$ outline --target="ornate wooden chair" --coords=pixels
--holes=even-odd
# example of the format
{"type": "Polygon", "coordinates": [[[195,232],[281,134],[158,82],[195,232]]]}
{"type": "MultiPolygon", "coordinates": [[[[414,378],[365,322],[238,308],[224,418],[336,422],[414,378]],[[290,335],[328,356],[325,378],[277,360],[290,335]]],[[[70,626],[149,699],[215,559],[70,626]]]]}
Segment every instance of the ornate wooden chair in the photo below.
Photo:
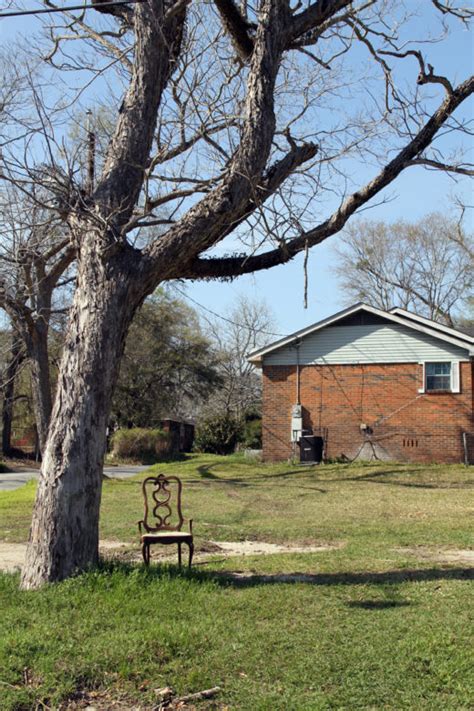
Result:
{"type": "Polygon", "coordinates": [[[143,481],[142,488],[144,499],[144,519],[138,522],[139,532],[146,531],[141,535],[142,553],[144,561],[148,567],[150,560],[150,546],[157,543],[166,544],[178,544],[178,562],[181,569],[182,557],[181,547],[183,543],[189,547],[189,556],[188,567],[191,568],[194,549],[192,527],[192,519],[189,520],[189,532],[181,530],[185,521],[181,509],[181,501],[182,483],[178,477],[161,474],[155,477],[148,477],[143,481]]]}

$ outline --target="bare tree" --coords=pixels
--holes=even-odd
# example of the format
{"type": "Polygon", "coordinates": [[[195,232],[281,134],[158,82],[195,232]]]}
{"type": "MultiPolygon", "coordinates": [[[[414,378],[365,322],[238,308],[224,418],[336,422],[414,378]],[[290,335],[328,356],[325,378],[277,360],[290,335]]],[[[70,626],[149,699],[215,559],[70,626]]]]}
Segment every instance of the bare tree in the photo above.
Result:
{"type": "Polygon", "coordinates": [[[473,288],[474,261],[472,255],[473,239],[462,230],[457,222],[438,213],[431,213],[415,223],[400,221],[389,224],[381,222],[359,222],[349,226],[342,238],[342,246],[337,250],[338,260],[336,272],[339,276],[341,286],[349,301],[363,301],[386,310],[397,305],[453,327],[457,316],[465,310],[473,288]]]}
{"type": "MultiPolygon", "coordinates": [[[[45,448],[52,407],[52,389],[50,373],[49,336],[51,321],[55,314],[64,308],[58,304],[58,290],[70,283],[72,277],[66,274],[74,258],[74,251],[62,222],[49,211],[42,208],[38,200],[33,202],[19,191],[9,188],[0,198],[0,306],[9,317],[14,335],[12,347],[12,365],[17,362],[19,353],[23,350],[30,363],[33,403],[40,452],[45,448]],[[20,350],[19,340],[24,345],[20,350]]],[[[11,389],[13,383],[11,374],[6,381],[11,389]]],[[[11,403],[12,393],[4,395],[11,403]]]]}
{"type": "MultiPolygon", "coordinates": [[[[68,194],[66,217],[77,254],[77,279],[22,579],[23,588],[33,588],[86,568],[98,561],[98,526],[106,426],[126,334],[136,309],[158,284],[173,279],[228,278],[282,264],[341,230],[347,220],[409,167],[429,160],[429,166],[464,174],[471,170],[457,155],[446,157],[430,147],[443,128],[453,136],[466,128],[462,113],[453,114],[474,91],[474,77],[455,85],[434,70],[398,27],[410,22],[410,13],[400,2],[321,0],[291,6],[286,0],[264,0],[241,8],[231,0],[207,4],[182,0],[152,0],[127,6],[100,6],[100,13],[66,14],[67,32],[52,28],[49,61],[59,71],[89,72],[95,80],[113,65],[117,72],[116,86],[125,88],[105,158],[90,195],[68,194]],[[375,165],[373,178],[359,187],[347,179],[343,160],[350,154],[375,165]],[[410,61],[418,73],[411,90],[397,87],[392,65],[410,61]],[[166,223],[161,235],[140,249],[135,241],[136,229],[166,223]],[[229,236],[240,237],[240,251],[220,258],[208,251],[229,236]],[[338,206],[322,221],[314,220],[316,196],[321,210],[337,195],[338,206]],[[73,51],[71,42],[85,42],[84,51],[73,51]],[[372,63],[360,62],[360,49],[372,63]],[[166,205],[166,221],[158,212],[166,205]]],[[[444,22],[467,21],[471,13],[436,0],[431,6],[444,22]]],[[[41,112],[45,129],[34,138],[52,153],[51,125],[54,117],[52,110],[41,112]]],[[[6,177],[19,179],[18,152],[3,157],[6,177]]]]}
{"type": "Polygon", "coordinates": [[[216,350],[218,372],[221,377],[220,386],[213,392],[204,409],[207,412],[229,414],[241,420],[247,412],[260,410],[261,400],[261,376],[247,359],[248,353],[272,339],[272,316],[265,303],[240,297],[235,304],[226,314],[224,318],[206,318],[209,334],[216,350]]]}
{"type": "Polygon", "coordinates": [[[1,373],[0,388],[3,396],[2,409],[2,450],[3,456],[8,457],[12,455],[12,446],[11,442],[14,410],[16,382],[25,356],[24,349],[24,345],[21,338],[14,327],[12,327],[9,340],[8,356],[1,373]]]}

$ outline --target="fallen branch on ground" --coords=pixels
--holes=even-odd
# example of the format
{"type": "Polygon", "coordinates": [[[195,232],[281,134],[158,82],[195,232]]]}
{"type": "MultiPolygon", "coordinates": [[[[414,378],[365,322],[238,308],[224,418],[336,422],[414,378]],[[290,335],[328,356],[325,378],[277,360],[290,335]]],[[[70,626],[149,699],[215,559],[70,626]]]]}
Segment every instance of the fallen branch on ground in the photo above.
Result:
{"type": "Polygon", "coordinates": [[[161,703],[152,710],[155,711],[169,711],[180,708],[181,705],[190,702],[198,701],[212,698],[221,691],[221,687],[217,686],[212,688],[182,696],[173,698],[175,693],[171,687],[165,687],[162,689],[157,689],[155,693],[162,698],[161,703]]]}

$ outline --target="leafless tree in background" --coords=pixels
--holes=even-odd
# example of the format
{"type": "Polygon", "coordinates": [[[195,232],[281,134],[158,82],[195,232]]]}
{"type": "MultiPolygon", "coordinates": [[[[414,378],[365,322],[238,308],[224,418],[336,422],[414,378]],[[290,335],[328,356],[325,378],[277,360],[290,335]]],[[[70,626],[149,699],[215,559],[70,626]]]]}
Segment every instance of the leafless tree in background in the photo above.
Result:
{"type": "Polygon", "coordinates": [[[341,248],[337,250],[338,264],[336,271],[339,277],[341,286],[349,302],[362,301],[386,310],[398,306],[453,327],[457,320],[466,310],[469,299],[473,297],[474,276],[473,237],[465,233],[459,223],[438,213],[431,213],[415,223],[400,221],[392,223],[360,221],[349,226],[341,240],[341,248]]]}
{"type": "Polygon", "coordinates": [[[247,360],[248,353],[273,339],[276,334],[272,334],[273,320],[270,310],[265,303],[240,297],[235,304],[226,314],[224,319],[206,318],[209,335],[215,348],[221,384],[211,396],[203,411],[214,414],[219,413],[231,415],[240,420],[250,411],[259,412],[261,404],[261,375],[247,360]]]}
{"type": "MultiPolygon", "coordinates": [[[[201,3],[188,0],[150,0],[135,5],[96,8],[101,12],[68,13],[49,30],[49,72],[66,78],[61,98],[35,84],[38,117],[26,140],[12,127],[12,146],[2,157],[4,178],[24,186],[37,180],[28,166],[42,150],[51,166],[61,155],[61,116],[73,120],[74,106],[86,89],[73,93],[80,79],[98,83],[99,93],[116,113],[109,144],[91,190],[84,195],[71,180],[60,204],[77,254],[77,284],[68,327],[22,581],[24,588],[33,588],[86,568],[98,561],[98,526],[106,426],[125,337],[136,309],[161,282],[176,279],[229,278],[283,264],[341,230],[351,216],[414,164],[466,175],[472,170],[458,153],[442,154],[444,134],[454,135],[467,129],[461,106],[474,90],[474,77],[455,85],[422,55],[414,32],[421,25],[411,2],[320,0],[292,5],[285,0],[262,0],[243,9],[230,0],[201,3]],[[162,225],[161,235],[140,249],[136,240],[137,229],[162,225]],[[399,64],[416,69],[411,81],[397,84],[399,64]],[[371,177],[358,185],[348,174],[357,176],[356,161],[365,175],[371,165],[371,177]],[[230,243],[224,256],[211,251],[227,237],[230,243]]],[[[467,23],[472,12],[434,0],[430,8],[446,26],[455,21],[467,23]]]]}
{"type": "MultiPolygon", "coordinates": [[[[64,308],[63,299],[58,293],[74,278],[66,273],[74,258],[74,250],[64,225],[52,212],[40,207],[40,200],[33,201],[18,190],[11,187],[0,195],[0,307],[8,315],[12,329],[12,346],[11,369],[21,353],[25,354],[30,364],[33,405],[40,452],[45,448],[52,407],[52,389],[50,373],[49,338],[51,322],[55,315],[64,308]]],[[[5,381],[7,392],[3,394],[8,404],[12,402],[13,372],[5,381]]]]}
{"type": "Polygon", "coordinates": [[[4,361],[0,376],[0,388],[2,396],[2,453],[3,457],[9,457],[13,454],[12,441],[12,433],[15,401],[17,397],[16,392],[17,379],[25,358],[24,345],[21,338],[14,328],[12,328],[9,334],[4,332],[8,337],[9,342],[8,347],[8,353],[4,355],[4,361]]]}

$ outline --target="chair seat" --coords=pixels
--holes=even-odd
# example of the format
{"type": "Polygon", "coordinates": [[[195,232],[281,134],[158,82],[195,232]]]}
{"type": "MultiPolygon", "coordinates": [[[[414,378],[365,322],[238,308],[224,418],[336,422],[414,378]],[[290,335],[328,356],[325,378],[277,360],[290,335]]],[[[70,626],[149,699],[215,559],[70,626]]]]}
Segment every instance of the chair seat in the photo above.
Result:
{"type": "Polygon", "coordinates": [[[155,533],[148,533],[141,536],[142,543],[164,543],[189,542],[193,540],[193,536],[191,533],[182,531],[159,531],[155,533]]]}

